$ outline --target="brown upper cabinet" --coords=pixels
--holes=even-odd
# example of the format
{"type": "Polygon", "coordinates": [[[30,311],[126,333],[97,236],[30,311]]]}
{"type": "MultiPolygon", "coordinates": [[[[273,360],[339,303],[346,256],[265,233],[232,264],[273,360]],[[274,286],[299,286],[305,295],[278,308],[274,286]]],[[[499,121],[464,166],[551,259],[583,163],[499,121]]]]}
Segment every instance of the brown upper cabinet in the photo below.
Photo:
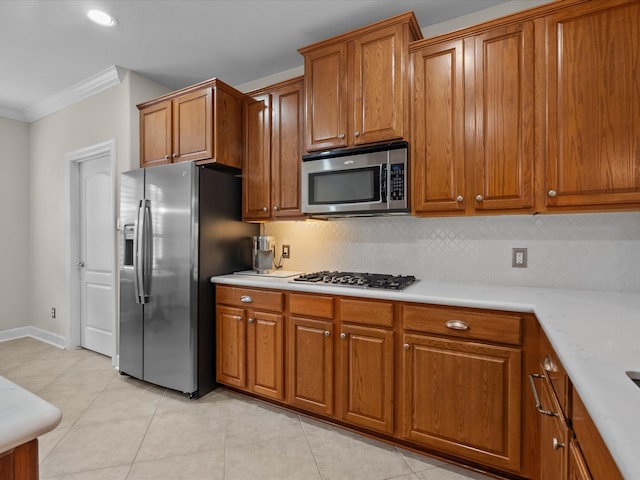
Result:
{"type": "Polygon", "coordinates": [[[250,98],[246,100],[245,113],[246,123],[245,160],[243,172],[243,219],[251,221],[279,220],[289,218],[301,218],[300,169],[304,119],[304,84],[302,76],[249,93],[250,98]]]}
{"type": "Polygon", "coordinates": [[[408,135],[409,100],[408,43],[422,38],[421,32],[413,12],[409,12],[300,49],[300,53],[304,56],[306,103],[306,123],[305,146],[307,151],[312,151],[352,146],[403,138],[408,135]]]}
{"type": "Polygon", "coordinates": [[[412,206],[415,215],[445,215],[487,213],[522,213],[637,209],[640,201],[640,85],[636,66],[640,63],[640,3],[630,0],[562,0],[455,32],[410,44],[412,116],[412,206]]]}
{"type": "Polygon", "coordinates": [[[533,22],[527,21],[505,26],[499,26],[474,34],[420,41],[410,45],[413,76],[412,101],[412,132],[413,210],[416,215],[458,213],[531,211],[533,207],[534,166],[534,91],[533,22]]]}
{"type": "Polygon", "coordinates": [[[162,164],[186,161],[196,161],[200,164],[215,163],[238,169],[242,167],[243,143],[243,101],[245,95],[217,79],[212,79],[138,105],[140,116],[140,166],[145,167],[162,164]]]}
{"type": "Polygon", "coordinates": [[[540,209],[550,211],[583,209],[624,208],[640,203],[640,64],[640,2],[626,0],[594,0],[557,11],[536,21],[536,64],[540,66],[536,82],[543,93],[538,99],[539,122],[546,127],[540,130],[539,142],[542,150],[540,209]]]}

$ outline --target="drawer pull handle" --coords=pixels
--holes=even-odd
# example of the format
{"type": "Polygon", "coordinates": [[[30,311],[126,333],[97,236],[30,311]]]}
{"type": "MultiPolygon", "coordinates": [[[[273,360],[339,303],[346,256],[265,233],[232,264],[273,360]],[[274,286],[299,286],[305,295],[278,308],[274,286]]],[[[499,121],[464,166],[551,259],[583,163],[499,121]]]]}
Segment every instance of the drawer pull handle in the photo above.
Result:
{"type": "Polygon", "coordinates": [[[404,350],[408,350],[410,349],[410,345],[407,343],[406,342],[403,346],[404,350]]]}
{"type": "Polygon", "coordinates": [[[465,331],[470,329],[470,327],[466,322],[459,320],[450,320],[445,323],[446,327],[450,329],[456,330],[465,331]]]}
{"type": "Polygon", "coordinates": [[[242,321],[242,317],[240,316],[234,316],[234,319],[238,321],[242,321]]]}
{"type": "Polygon", "coordinates": [[[558,450],[565,447],[565,443],[561,442],[556,438],[554,437],[552,440],[552,445],[554,450],[558,450]]]}
{"type": "Polygon", "coordinates": [[[324,332],[324,336],[327,337],[331,336],[330,335],[330,331],[326,330],[324,332]]]}
{"type": "Polygon", "coordinates": [[[252,303],[253,301],[252,297],[247,295],[244,295],[240,297],[240,301],[243,303],[252,303]]]}
{"type": "Polygon", "coordinates": [[[249,318],[248,321],[249,324],[254,323],[255,319],[253,318],[249,318]]]}
{"type": "Polygon", "coordinates": [[[542,407],[535,383],[534,378],[545,378],[544,375],[536,374],[530,374],[529,377],[530,382],[534,397],[536,410],[540,413],[545,415],[555,417],[559,415],[557,413],[549,410],[546,410],[542,407]]]}
{"type": "Polygon", "coordinates": [[[340,338],[344,340],[345,338],[346,340],[347,335],[345,333],[341,333],[340,336],[340,338]]]}

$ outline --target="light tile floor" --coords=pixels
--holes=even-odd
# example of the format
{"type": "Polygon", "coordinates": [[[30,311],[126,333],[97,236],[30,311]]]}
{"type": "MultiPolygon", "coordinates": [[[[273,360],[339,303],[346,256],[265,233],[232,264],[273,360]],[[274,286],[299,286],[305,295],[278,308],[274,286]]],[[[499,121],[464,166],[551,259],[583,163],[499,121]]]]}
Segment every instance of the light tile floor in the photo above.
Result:
{"type": "Polygon", "coordinates": [[[31,338],[22,338],[0,343],[0,374],[59,407],[63,413],[62,422],[56,429],[40,438],[40,478],[56,480],[201,480],[286,480],[358,480],[443,480],[488,479],[488,477],[327,425],[319,422],[220,388],[197,400],[188,400],[183,395],[121,375],[111,367],[111,359],[87,350],[63,350],[31,338]]]}

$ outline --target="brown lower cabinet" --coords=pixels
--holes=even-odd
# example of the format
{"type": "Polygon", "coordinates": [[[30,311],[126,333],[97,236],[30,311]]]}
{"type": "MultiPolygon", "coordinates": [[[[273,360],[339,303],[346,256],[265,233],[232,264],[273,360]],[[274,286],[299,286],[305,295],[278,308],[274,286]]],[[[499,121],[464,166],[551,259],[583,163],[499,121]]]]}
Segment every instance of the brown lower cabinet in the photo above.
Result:
{"type": "Polygon", "coordinates": [[[541,334],[540,341],[540,373],[530,374],[530,381],[539,415],[540,437],[540,470],[539,479],[544,480],[623,480],[623,478],[575,389],[571,385],[570,380],[547,338],[541,334]]]}
{"type": "Polygon", "coordinates": [[[34,439],[5,452],[0,453],[0,480],[38,480],[39,476],[38,449],[38,440],[34,439]]]}
{"type": "Polygon", "coordinates": [[[226,285],[216,285],[217,382],[383,440],[509,478],[550,480],[557,479],[622,479],[614,464],[596,431],[570,382],[533,315],[471,308],[442,306],[226,285]],[[525,373],[534,372],[537,398],[525,373]],[[541,410],[549,410],[550,415],[538,413],[535,398],[541,410]]]}
{"type": "Polygon", "coordinates": [[[275,400],[284,400],[283,384],[284,364],[283,338],[284,318],[282,314],[284,294],[280,292],[270,292],[252,289],[221,288],[217,289],[217,303],[227,302],[226,305],[216,305],[216,371],[217,381],[235,387],[275,400]]]}

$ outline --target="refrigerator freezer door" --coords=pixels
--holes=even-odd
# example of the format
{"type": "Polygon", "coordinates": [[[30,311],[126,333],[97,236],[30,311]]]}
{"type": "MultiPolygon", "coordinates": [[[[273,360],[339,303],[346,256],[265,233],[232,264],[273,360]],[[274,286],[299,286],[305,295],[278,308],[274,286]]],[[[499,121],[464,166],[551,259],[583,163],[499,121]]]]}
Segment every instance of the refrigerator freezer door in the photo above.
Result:
{"type": "Polygon", "coordinates": [[[119,260],[120,278],[120,320],[119,343],[119,367],[121,372],[126,373],[137,378],[142,378],[143,374],[143,306],[136,301],[136,272],[134,268],[134,257],[137,244],[137,219],[140,202],[144,195],[144,169],[122,173],[121,178],[120,219],[122,227],[120,238],[119,260]]]}
{"type": "Polygon", "coordinates": [[[145,197],[150,202],[150,239],[152,252],[150,285],[146,286],[149,296],[144,308],[144,380],[173,389],[189,393],[197,390],[196,370],[197,316],[197,248],[198,228],[197,215],[198,171],[194,164],[185,162],[146,169],[145,197]]]}

